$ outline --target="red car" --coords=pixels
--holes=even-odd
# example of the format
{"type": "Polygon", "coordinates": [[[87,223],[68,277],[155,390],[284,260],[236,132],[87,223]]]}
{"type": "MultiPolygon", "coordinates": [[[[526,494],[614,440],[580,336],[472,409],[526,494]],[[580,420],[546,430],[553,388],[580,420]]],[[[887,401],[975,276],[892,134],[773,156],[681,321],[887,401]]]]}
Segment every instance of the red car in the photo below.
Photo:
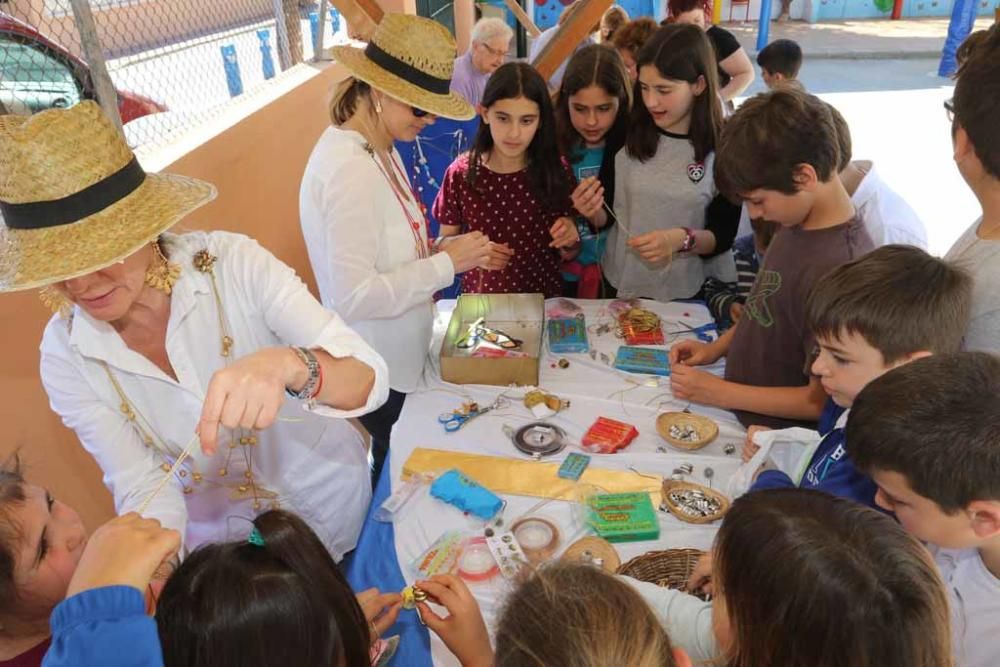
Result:
{"type": "MultiPolygon", "coordinates": [[[[89,67],[86,63],[27,24],[0,11],[0,113],[17,113],[28,114],[50,108],[63,108],[71,106],[82,100],[96,98],[89,67]]],[[[165,106],[146,97],[124,90],[117,90],[119,111],[123,123],[151,114],[168,110],[165,106]]]]}

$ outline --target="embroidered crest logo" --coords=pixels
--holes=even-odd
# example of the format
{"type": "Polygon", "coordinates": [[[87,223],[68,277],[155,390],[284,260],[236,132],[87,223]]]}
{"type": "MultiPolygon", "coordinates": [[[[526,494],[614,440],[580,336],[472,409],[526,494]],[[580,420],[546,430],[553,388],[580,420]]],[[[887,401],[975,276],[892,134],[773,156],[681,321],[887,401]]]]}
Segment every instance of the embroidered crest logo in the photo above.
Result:
{"type": "Polygon", "coordinates": [[[746,310],[749,317],[765,328],[770,328],[774,323],[774,317],[768,305],[768,299],[780,290],[782,283],[781,274],[775,271],[761,271],[757,278],[752,292],[746,303],[746,310]]]}
{"type": "Polygon", "coordinates": [[[699,162],[691,163],[687,166],[687,173],[690,180],[695,183],[699,183],[705,175],[705,167],[703,163],[699,162]]]}

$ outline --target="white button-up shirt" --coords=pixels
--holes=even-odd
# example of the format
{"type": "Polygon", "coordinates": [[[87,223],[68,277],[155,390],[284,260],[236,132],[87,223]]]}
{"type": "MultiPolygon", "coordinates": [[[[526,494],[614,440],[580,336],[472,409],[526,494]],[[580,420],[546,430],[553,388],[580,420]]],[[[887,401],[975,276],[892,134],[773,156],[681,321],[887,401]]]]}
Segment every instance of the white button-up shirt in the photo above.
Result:
{"type": "MultiPolygon", "coordinates": [[[[300,220],[306,245],[324,306],[334,310],[383,356],[389,368],[391,388],[406,393],[413,391],[420,380],[429,349],[435,311],[432,299],[435,292],[449,286],[454,281],[454,266],[445,252],[420,260],[404,204],[413,220],[424,219],[418,204],[408,196],[402,205],[372,156],[365,151],[365,139],[357,132],[330,127],[322,134],[307,163],[300,191],[300,220]]],[[[422,223],[418,231],[423,244],[428,240],[422,223]]],[[[399,154],[393,149],[393,159],[399,161],[399,154]]]]}
{"type": "Polygon", "coordinates": [[[248,237],[224,232],[164,235],[169,258],[183,269],[173,290],[166,339],[167,354],[178,380],[169,377],[147,358],[129,348],[110,324],[93,319],[78,307],[69,321],[54,317],[46,327],[41,346],[41,377],[53,409],[99,463],[119,514],[136,510],[164,476],[162,455],[144,444],[138,430],[123,414],[121,401],[101,362],[106,362],[135,410],[169,451],[172,462],[194,435],[211,376],[224,366],[218,308],[209,276],[194,267],[192,257],[203,248],[216,257],[214,272],[234,346],[233,360],[270,346],[295,345],[323,349],[335,357],[355,357],[373,368],[377,378],[364,408],[345,412],[322,406],[303,411],[300,401],[286,400],[276,425],[257,434],[257,446],[229,448],[229,432],[222,430],[217,455],[207,458],[196,445],[185,465],[191,472],[180,480],[195,491],[187,496],[178,480],[172,480],[155,498],[145,513],[184,534],[188,549],[207,541],[222,541],[247,534],[247,523],[236,520],[269,508],[274,501],[266,498],[260,510],[253,509],[253,499],[237,492],[248,469],[243,453],[250,453],[256,484],[277,494],[278,506],[295,512],[310,524],[337,559],[355,546],[371,496],[366,450],[358,431],[342,418],[371,412],[385,401],[388,393],[387,371],[383,359],[336,315],[321,307],[293,270],[248,237]],[[192,479],[195,471],[204,476],[199,483],[192,479]]]}

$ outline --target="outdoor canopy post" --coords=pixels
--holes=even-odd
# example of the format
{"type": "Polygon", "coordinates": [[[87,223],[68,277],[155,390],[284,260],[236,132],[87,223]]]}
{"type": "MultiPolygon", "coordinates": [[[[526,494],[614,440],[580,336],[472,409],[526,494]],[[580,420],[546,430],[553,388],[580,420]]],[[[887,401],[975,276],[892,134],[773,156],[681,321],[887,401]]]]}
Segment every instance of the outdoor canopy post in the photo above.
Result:
{"type": "Polygon", "coordinates": [[[769,37],[769,30],[771,15],[771,9],[772,5],[771,0],[762,0],[760,9],[760,13],[758,27],[758,36],[756,46],[758,52],[767,45],[769,37]]]}

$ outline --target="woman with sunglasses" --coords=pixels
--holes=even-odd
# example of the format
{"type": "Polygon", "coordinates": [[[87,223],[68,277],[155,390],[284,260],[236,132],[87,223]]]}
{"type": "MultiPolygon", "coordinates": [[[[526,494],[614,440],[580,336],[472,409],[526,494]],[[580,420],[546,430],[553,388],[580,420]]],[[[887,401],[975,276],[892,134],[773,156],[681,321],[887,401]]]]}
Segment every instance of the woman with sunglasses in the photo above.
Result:
{"type": "Polygon", "coordinates": [[[377,480],[388,449],[391,429],[401,411],[405,395],[417,388],[430,345],[435,311],[433,294],[453,283],[456,274],[489,263],[489,238],[478,232],[437,240],[430,239],[425,211],[411,185],[393,141],[410,142],[438,116],[466,121],[475,115],[467,100],[449,90],[456,51],[454,40],[443,26],[428,19],[408,15],[386,14],[366,48],[339,46],[333,48],[333,56],[351,75],[337,86],[330,105],[332,125],[322,134],[307,164],[300,190],[301,225],[323,304],[336,312],[387,360],[390,379],[390,398],[382,408],[360,419],[372,436],[373,480],[377,480]]]}

